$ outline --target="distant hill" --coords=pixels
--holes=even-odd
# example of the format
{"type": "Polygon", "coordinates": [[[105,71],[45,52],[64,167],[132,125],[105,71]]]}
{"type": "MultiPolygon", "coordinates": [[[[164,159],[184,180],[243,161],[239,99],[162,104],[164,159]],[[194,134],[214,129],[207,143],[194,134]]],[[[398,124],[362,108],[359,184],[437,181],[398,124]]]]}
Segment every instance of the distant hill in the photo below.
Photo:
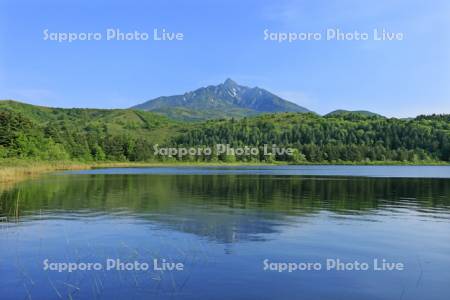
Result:
{"type": "Polygon", "coordinates": [[[162,142],[167,135],[173,133],[171,129],[176,127],[177,123],[162,115],[156,113],[123,109],[96,109],[74,108],[59,108],[38,106],[10,100],[0,100],[0,110],[7,110],[25,117],[37,126],[53,130],[64,131],[67,129],[73,129],[77,131],[89,132],[98,131],[116,136],[120,135],[124,135],[147,138],[157,142],[162,142]]]}
{"type": "Polygon", "coordinates": [[[265,113],[288,112],[296,112],[305,113],[310,112],[308,109],[288,101],[263,89],[256,87],[252,88],[240,85],[228,78],[224,83],[214,86],[203,87],[193,91],[185,93],[181,95],[159,97],[148,101],[130,108],[133,109],[158,112],[175,119],[186,120],[204,120],[208,119],[250,116],[265,113]]]}
{"type": "Polygon", "coordinates": [[[336,110],[324,115],[327,116],[338,116],[354,114],[355,115],[360,115],[370,117],[375,116],[380,117],[384,117],[381,115],[373,112],[362,110],[357,110],[353,111],[345,110],[336,110]]]}

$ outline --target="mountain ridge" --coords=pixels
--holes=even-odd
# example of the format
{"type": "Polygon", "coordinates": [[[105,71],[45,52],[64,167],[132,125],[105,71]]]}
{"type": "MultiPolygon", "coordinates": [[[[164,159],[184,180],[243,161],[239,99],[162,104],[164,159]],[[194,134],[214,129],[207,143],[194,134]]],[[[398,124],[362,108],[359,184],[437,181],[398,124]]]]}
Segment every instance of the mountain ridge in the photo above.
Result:
{"type": "Polygon", "coordinates": [[[224,82],[217,85],[211,85],[204,87],[178,95],[157,97],[129,108],[134,109],[157,112],[161,113],[172,118],[186,120],[203,120],[216,118],[241,117],[261,114],[265,113],[292,112],[307,113],[312,111],[282,98],[264,89],[257,87],[252,88],[240,85],[228,77],[224,82]]]}

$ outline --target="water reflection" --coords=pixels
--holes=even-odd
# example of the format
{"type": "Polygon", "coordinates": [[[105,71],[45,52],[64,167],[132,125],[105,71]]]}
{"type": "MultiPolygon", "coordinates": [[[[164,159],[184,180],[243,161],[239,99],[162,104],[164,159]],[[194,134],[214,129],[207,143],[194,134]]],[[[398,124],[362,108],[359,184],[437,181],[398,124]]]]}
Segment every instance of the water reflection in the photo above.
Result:
{"type": "Polygon", "coordinates": [[[52,175],[22,183],[0,194],[0,299],[149,299],[295,299],[299,296],[310,299],[445,299],[450,291],[448,284],[450,273],[450,239],[450,180],[433,178],[385,178],[355,177],[230,174],[181,174],[131,174],[129,169],[125,174],[104,174],[52,175]],[[262,260],[297,262],[322,261],[328,257],[346,260],[370,261],[374,258],[383,258],[404,263],[407,267],[406,272],[382,273],[372,272],[360,273],[324,272],[275,273],[262,271],[262,260]],[[42,262],[46,259],[56,262],[74,261],[89,262],[102,262],[109,258],[119,258],[124,261],[162,259],[181,261],[186,264],[186,272],[85,272],[63,273],[43,271],[42,262]]]}
{"type": "Polygon", "coordinates": [[[67,175],[49,176],[42,179],[21,184],[11,190],[2,193],[0,197],[0,215],[13,220],[18,215],[23,222],[45,214],[49,218],[88,218],[104,214],[116,216],[124,215],[131,216],[173,229],[202,236],[225,243],[243,240],[264,240],[269,234],[278,232],[277,227],[290,222],[288,216],[303,216],[306,223],[309,217],[324,211],[332,212],[336,217],[345,218],[357,217],[361,220],[377,220],[373,217],[386,215],[400,217],[413,211],[425,218],[435,219],[448,218],[448,209],[450,205],[450,179],[368,178],[339,177],[240,175],[103,175],[67,175]]]}

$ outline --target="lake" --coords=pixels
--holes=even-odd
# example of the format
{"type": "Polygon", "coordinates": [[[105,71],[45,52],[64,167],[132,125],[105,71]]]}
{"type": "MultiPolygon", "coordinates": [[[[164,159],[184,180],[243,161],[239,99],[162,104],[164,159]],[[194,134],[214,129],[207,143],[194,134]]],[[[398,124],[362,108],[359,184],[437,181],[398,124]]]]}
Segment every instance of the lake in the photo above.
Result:
{"type": "Polygon", "coordinates": [[[60,172],[22,182],[0,194],[0,299],[339,299],[450,299],[450,167],[379,166],[272,166],[268,167],[236,167],[118,168],[60,172]]]}

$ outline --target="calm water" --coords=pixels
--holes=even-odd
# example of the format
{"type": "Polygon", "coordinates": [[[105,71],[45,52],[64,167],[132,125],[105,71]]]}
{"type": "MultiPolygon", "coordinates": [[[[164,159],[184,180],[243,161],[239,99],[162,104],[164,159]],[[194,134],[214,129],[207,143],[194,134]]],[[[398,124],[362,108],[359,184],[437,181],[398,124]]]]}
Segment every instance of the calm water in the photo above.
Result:
{"type": "Polygon", "coordinates": [[[59,173],[24,182],[0,194],[0,299],[314,299],[450,299],[450,167],[370,167],[312,166],[307,167],[217,168],[172,168],[110,169],[59,173]],[[45,260],[53,265],[98,263],[102,269],[69,271],[45,270],[45,260]],[[107,259],[148,264],[150,270],[107,270],[107,259]],[[279,271],[273,269],[274,263],[313,263],[321,265],[321,270],[279,271]],[[369,270],[328,270],[325,262],[338,260],[344,263],[368,263],[369,270]],[[183,264],[183,271],[153,270],[153,259],[183,264]],[[373,270],[374,260],[403,264],[404,270],[373,270]],[[272,270],[264,270],[265,262],[271,263],[272,270]]]}

